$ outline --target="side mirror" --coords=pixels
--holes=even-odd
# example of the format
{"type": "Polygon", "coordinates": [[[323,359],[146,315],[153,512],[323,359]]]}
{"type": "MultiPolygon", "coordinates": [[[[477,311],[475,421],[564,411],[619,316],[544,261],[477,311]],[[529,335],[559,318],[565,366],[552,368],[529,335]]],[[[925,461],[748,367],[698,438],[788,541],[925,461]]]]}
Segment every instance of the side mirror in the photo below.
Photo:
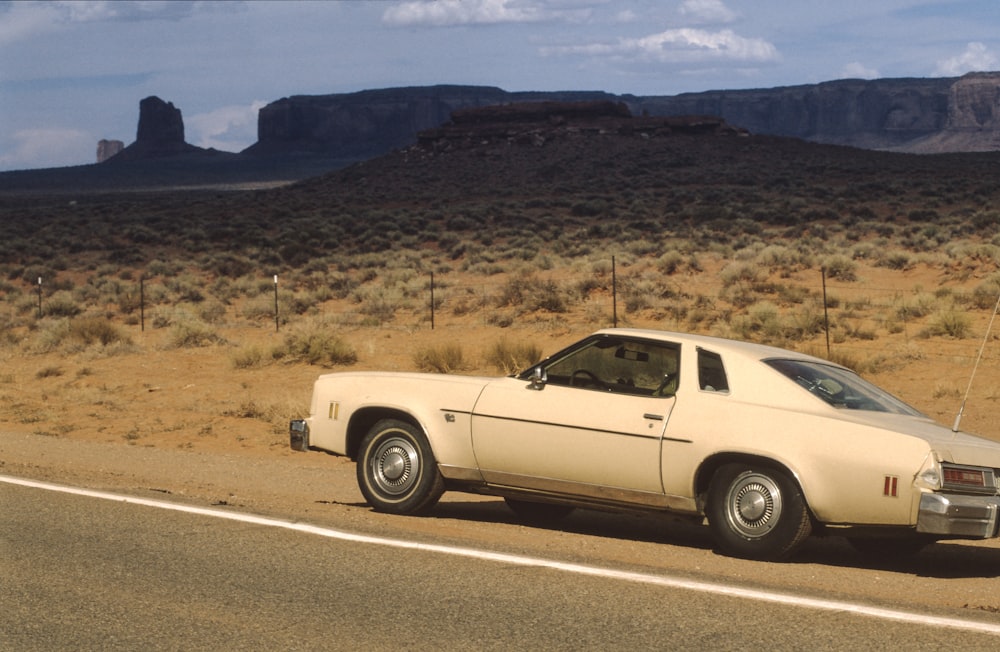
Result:
{"type": "Polygon", "coordinates": [[[537,390],[542,390],[547,382],[547,375],[543,367],[539,365],[534,368],[531,379],[530,389],[537,390]]]}

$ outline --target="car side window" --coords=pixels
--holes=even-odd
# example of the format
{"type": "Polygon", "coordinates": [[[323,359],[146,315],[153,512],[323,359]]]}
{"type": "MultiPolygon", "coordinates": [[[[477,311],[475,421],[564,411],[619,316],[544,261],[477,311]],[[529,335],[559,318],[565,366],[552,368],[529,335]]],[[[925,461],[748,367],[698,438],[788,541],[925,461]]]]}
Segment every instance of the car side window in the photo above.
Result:
{"type": "Polygon", "coordinates": [[[729,387],[728,380],[722,360],[719,354],[699,348],[697,349],[698,359],[699,386],[703,391],[729,392],[729,387]]]}
{"type": "Polygon", "coordinates": [[[670,343],[618,338],[597,338],[587,344],[548,364],[545,370],[548,384],[644,396],[671,396],[676,392],[679,373],[679,347],[670,343]]]}

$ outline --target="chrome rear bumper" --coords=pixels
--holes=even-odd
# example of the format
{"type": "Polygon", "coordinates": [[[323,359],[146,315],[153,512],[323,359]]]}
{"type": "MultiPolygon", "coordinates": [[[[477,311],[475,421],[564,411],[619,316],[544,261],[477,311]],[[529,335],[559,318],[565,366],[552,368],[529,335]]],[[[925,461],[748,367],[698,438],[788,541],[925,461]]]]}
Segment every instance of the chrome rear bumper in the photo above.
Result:
{"type": "Polygon", "coordinates": [[[921,496],[917,521],[917,531],[921,533],[969,538],[990,538],[998,536],[998,515],[1000,515],[1000,496],[973,496],[957,494],[926,493],[921,496]]]}

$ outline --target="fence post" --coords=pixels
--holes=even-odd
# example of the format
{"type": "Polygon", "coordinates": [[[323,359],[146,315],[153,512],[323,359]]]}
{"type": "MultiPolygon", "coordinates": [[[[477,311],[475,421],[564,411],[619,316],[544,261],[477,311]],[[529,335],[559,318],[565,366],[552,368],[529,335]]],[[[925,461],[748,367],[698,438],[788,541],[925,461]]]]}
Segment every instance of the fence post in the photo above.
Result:
{"type": "Polygon", "coordinates": [[[825,267],[821,267],[821,273],[823,297],[824,317],[824,327],[826,338],[827,357],[829,358],[831,354],[828,306],[826,280],[825,267]]]}
{"type": "Polygon", "coordinates": [[[140,275],[140,322],[141,332],[144,332],[144,276],[140,275]]]}
{"type": "Polygon", "coordinates": [[[39,275],[38,280],[37,288],[38,294],[38,319],[42,319],[42,277],[39,275]]]}
{"type": "Polygon", "coordinates": [[[613,327],[617,327],[617,298],[616,275],[616,261],[615,256],[612,256],[612,286],[613,308],[613,327]]]}
{"type": "Polygon", "coordinates": [[[274,282],[274,309],[275,329],[277,333],[279,330],[279,323],[278,300],[278,276],[276,273],[273,278],[274,282]]]}
{"type": "Polygon", "coordinates": [[[431,330],[434,330],[435,324],[435,316],[434,293],[434,274],[432,270],[430,273],[430,320],[431,330]]]}

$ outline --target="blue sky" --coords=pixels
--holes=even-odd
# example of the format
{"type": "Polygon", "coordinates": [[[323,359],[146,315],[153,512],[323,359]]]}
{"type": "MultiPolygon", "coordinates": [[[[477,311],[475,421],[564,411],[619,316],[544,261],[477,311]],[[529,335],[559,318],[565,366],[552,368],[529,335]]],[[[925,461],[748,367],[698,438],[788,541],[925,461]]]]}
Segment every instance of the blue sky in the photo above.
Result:
{"type": "Polygon", "coordinates": [[[94,163],[97,141],[103,138],[134,142],[140,99],[154,94],[182,109],[188,143],[236,152],[255,142],[257,109],[288,95],[337,93],[394,86],[448,83],[498,86],[507,90],[598,90],[645,95],[803,84],[846,78],[957,76],[971,71],[1000,70],[1000,0],[508,0],[436,0],[313,2],[28,2],[0,2],[0,171],[94,163]]]}

